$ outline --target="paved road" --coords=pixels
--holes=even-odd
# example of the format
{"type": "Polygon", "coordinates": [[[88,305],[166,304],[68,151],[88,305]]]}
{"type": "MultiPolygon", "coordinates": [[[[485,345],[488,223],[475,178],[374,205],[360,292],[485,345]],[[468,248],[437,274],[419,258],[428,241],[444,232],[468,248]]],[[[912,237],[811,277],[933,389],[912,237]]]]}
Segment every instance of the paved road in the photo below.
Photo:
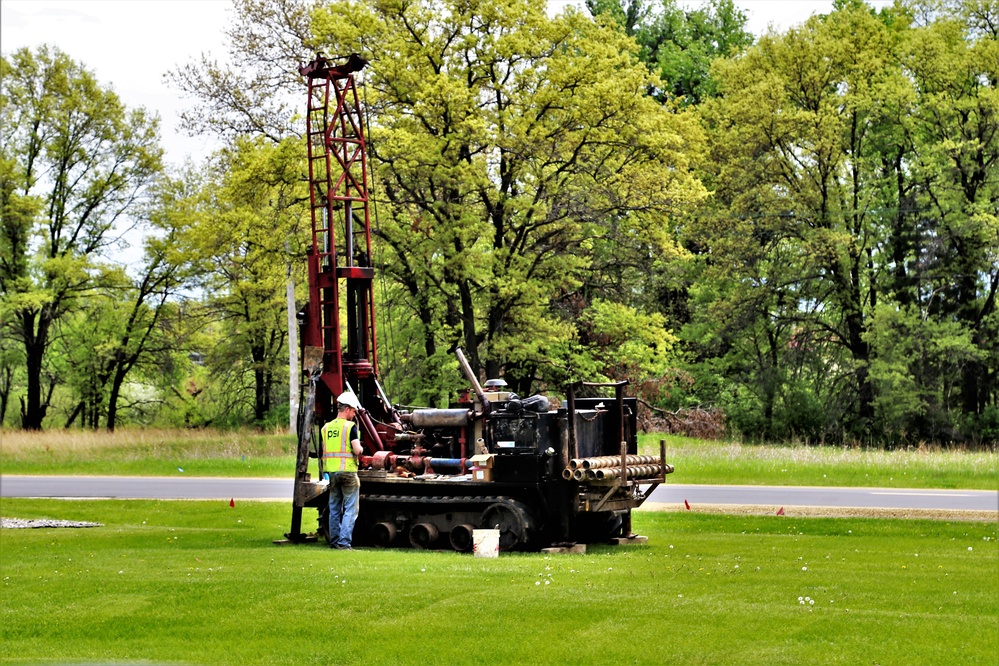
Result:
{"type": "MultiPolygon", "coordinates": [[[[686,499],[690,504],[800,506],[855,508],[961,510],[999,511],[999,491],[808,487],[722,486],[668,484],[658,487],[649,498],[651,502],[682,505],[686,499]]],[[[291,500],[293,488],[292,479],[251,478],[31,476],[1,476],[0,481],[0,497],[108,498],[131,499],[204,499],[291,500]]]]}
{"type": "Polygon", "coordinates": [[[685,500],[691,504],[802,506],[848,508],[963,510],[999,511],[999,491],[862,488],[753,486],[711,486],[672,484],[668,483],[657,488],[648,500],[654,502],[683,504],[685,500]]]}

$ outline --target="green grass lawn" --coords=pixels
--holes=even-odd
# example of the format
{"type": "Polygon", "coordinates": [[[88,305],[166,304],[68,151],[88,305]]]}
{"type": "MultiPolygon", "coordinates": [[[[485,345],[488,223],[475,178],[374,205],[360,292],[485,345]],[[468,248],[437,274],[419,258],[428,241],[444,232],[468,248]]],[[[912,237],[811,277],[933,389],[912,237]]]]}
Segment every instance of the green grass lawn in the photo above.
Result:
{"type": "MultiPolygon", "coordinates": [[[[996,450],[972,451],[929,449],[884,450],[826,446],[785,445],[753,445],[650,434],[640,436],[640,452],[658,454],[660,438],[666,441],[666,459],[677,467],[670,481],[676,483],[986,489],[999,490],[999,454],[996,450]]],[[[166,476],[185,475],[237,477],[242,476],[293,477],[296,441],[288,435],[251,432],[126,430],[113,433],[82,431],[51,431],[39,433],[0,431],[0,471],[4,474],[58,474],[166,476]]]]}
{"type": "Polygon", "coordinates": [[[556,663],[729,664],[994,664],[999,648],[999,545],[996,524],[912,520],[816,519],[640,512],[633,518],[637,529],[650,537],[647,547],[591,547],[586,555],[503,554],[493,561],[447,552],[368,550],[332,551],[317,545],[273,546],[287,526],[290,508],[282,503],[126,501],[3,500],[2,515],[95,521],[103,528],[3,530],[0,534],[0,660],[13,663],[366,664],[556,663]]]}

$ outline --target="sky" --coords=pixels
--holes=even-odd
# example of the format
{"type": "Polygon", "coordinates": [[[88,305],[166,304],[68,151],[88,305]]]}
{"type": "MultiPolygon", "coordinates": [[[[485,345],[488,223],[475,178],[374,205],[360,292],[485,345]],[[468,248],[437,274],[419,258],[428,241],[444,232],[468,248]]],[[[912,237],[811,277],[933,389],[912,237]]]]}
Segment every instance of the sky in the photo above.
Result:
{"type": "MultiPolygon", "coordinates": [[[[95,73],[101,84],[111,86],[128,107],[142,106],[160,115],[162,141],[168,162],[179,165],[188,157],[198,160],[206,157],[217,144],[208,137],[188,137],[179,128],[179,113],[194,104],[164,80],[164,73],[199,58],[203,52],[221,60],[227,56],[222,31],[231,16],[230,0],[0,0],[0,50],[6,55],[22,47],[34,48],[44,43],[53,44],[95,73]]],[[[736,0],[736,5],[747,13],[749,30],[762,35],[770,26],[782,30],[805,21],[811,14],[831,11],[833,0],[736,0]]],[[[569,4],[582,6],[582,0],[550,0],[549,8],[556,11],[569,4]]],[[[870,4],[880,7],[891,3],[886,0],[876,0],[870,4]]],[[[681,4],[695,6],[702,3],[690,0],[681,4]]]]}

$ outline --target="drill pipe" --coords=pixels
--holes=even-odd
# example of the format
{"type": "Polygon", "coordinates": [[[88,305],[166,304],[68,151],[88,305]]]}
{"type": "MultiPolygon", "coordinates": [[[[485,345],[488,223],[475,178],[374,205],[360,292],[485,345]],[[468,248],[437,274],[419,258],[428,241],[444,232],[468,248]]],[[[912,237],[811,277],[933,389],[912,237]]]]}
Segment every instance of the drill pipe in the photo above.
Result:
{"type": "MultiPolygon", "coordinates": [[[[620,466],[621,460],[621,456],[601,456],[589,458],[575,459],[570,460],[570,469],[575,470],[579,468],[586,469],[596,469],[598,468],[620,466]]],[[[626,465],[636,465],[655,464],[659,462],[658,456],[638,455],[628,455],[626,458],[626,465]]]]}
{"type": "MultiPolygon", "coordinates": [[[[604,456],[597,459],[583,459],[582,463],[583,469],[594,469],[620,467],[621,463],[621,456],[604,456]]],[[[630,455],[626,457],[626,464],[629,466],[655,464],[661,462],[657,456],[641,455],[630,455]]]]}
{"type": "MultiPolygon", "coordinates": [[[[668,474],[673,472],[673,467],[666,464],[665,469],[660,465],[640,465],[626,468],[627,474],[627,478],[640,478],[657,477],[664,473],[668,474]]],[[[595,478],[599,480],[618,478],[622,472],[619,468],[602,468],[595,470],[595,478]]]]}
{"type": "MultiPolygon", "coordinates": [[[[567,480],[584,481],[600,480],[618,478],[621,472],[620,467],[610,467],[585,470],[580,468],[573,470],[566,468],[561,475],[567,480]]],[[[658,464],[651,464],[647,465],[635,465],[627,467],[627,478],[642,478],[657,477],[664,473],[669,474],[674,471],[673,466],[667,464],[663,473],[663,466],[658,464]]]]}

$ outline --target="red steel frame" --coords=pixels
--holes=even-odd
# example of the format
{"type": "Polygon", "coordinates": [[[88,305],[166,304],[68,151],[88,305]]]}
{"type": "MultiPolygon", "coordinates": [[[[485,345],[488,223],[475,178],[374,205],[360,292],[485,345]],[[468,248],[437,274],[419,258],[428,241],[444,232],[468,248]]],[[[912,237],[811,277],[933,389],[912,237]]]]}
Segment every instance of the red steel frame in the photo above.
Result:
{"type": "Polygon", "coordinates": [[[374,270],[371,266],[371,246],[366,139],[354,73],[365,65],[353,55],[346,64],[335,66],[320,55],[301,71],[308,78],[307,137],[312,227],[312,243],[308,256],[309,303],[302,338],[302,345],[323,348],[324,354],[320,382],[328,391],[327,395],[317,397],[317,412],[325,417],[332,406],[330,400],[345,390],[345,380],[357,391],[360,380],[377,376],[376,330],[372,294],[374,270]],[[347,298],[345,323],[348,345],[343,346],[341,326],[341,297],[345,293],[347,298]],[[358,228],[363,231],[363,250],[359,253],[355,244],[358,228]]]}

